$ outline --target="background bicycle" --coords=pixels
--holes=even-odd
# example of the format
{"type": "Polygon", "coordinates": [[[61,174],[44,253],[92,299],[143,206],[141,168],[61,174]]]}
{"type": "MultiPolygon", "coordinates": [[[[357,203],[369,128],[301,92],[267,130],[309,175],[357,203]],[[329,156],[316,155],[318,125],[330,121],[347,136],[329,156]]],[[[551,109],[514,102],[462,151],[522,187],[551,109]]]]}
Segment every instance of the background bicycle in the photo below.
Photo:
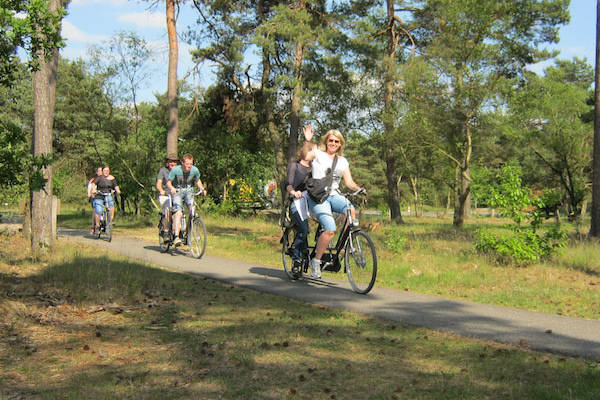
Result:
{"type": "MultiPolygon", "coordinates": [[[[339,272],[341,268],[341,257],[344,261],[344,270],[354,291],[361,294],[366,294],[372,289],[376,280],[377,270],[377,259],[375,246],[368,234],[362,231],[357,221],[353,221],[351,216],[348,198],[355,198],[362,193],[362,189],[356,192],[344,194],[347,204],[344,221],[337,239],[335,246],[329,245],[322,259],[322,271],[339,272]]],[[[297,230],[294,224],[285,227],[281,238],[282,248],[282,258],[284,269],[290,279],[297,279],[308,272],[310,258],[314,255],[315,245],[323,229],[319,223],[316,230],[313,243],[309,243],[308,250],[303,256],[300,274],[292,270],[293,264],[292,255],[294,251],[293,245],[297,230]]]]}
{"type": "Polygon", "coordinates": [[[109,196],[111,196],[116,192],[114,190],[105,193],[99,192],[103,197],[103,210],[99,217],[99,224],[96,228],[95,234],[98,239],[104,234],[109,242],[113,241],[112,240],[112,233],[113,223],[108,200],[109,196]]]}
{"type": "MultiPolygon", "coordinates": [[[[199,259],[205,254],[207,237],[205,224],[197,212],[196,196],[202,193],[201,191],[193,193],[193,207],[183,206],[188,209],[182,213],[181,228],[179,236],[184,245],[188,246],[190,255],[199,259]]],[[[173,194],[169,194],[169,204],[168,211],[171,215],[168,223],[165,215],[161,212],[159,213],[160,217],[158,226],[159,244],[162,253],[169,251],[172,246],[175,239],[174,228],[173,194]]]]}

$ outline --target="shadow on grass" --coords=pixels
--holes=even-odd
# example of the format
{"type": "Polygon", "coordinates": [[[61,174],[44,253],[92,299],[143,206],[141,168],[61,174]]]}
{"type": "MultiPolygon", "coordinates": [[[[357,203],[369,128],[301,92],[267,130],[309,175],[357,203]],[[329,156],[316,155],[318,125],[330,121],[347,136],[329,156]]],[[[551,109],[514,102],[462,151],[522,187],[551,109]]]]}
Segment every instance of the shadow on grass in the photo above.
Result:
{"type": "Polygon", "coordinates": [[[238,236],[243,236],[254,235],[253,231],[247,228],[231,227],[225,227],[215,226],[214,224],[206,225],[207,229],[207,234],[211,235],[220,236],[229,236],[233,237],[238,236]]]}
{"type": "MultiPolygon", "coordinates": [[[[408,398],[479,398],[490,397],[535,398],[594,398],[600,388],[599,370],[575,361],[550,359],[545,355],[455,337],[344,312],[315,307],[281,297],[258,293],[201,277],[158,269],[134,261],[78,254],[69,261],[52,264],[39,275],[23,278],[0,274],[0,300],[19,300],[28,305],[29,316],[20,316],[23,338],[40,329],[48,331],[45,344],[32,353],[19,344],[1,340],[3,368],[0,393],[22,394],[47,398],[242,398],[246,399],[283,398],[391,398],[396,395],[408,398]],[[44,293],[77,307],[88,309],[103,305],[103,311],[80,311],[57,318],[40,318],[39,313],[52,313],[56,310],[44,300],[44,293]],[[7,290],[17,287],[19,292],[7,290]]],[[[398,304],[408,314],[437,316],[440,304],[407,306],[398,304]]],[[[315,290],[315,298],[347,299],[345,291],[322,287],[315,290]]],[[[460,307],[450,303],[452,313],[461,314],[460,307]]]]}

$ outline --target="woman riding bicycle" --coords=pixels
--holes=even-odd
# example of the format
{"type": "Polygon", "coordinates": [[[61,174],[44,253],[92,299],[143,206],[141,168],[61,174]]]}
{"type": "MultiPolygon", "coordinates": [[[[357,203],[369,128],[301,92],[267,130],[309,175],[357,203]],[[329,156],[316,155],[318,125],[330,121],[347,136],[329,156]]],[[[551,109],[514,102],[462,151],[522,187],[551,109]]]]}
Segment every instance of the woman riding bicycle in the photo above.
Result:
{"type": "Polygon", "coordinates": [[[93,204],[95,209],[96,228],[99,226],[99,219],[102,214],[104,206],[104,196],[107,195],[107,201],[110,212],[111,221],[114,221],[114,201],[112,195],[113,190],[120,195],[121,191],[115,178],[110,173],[110,167],[107,165],[102,168],[102,175],[95,177],[91,186],[91,193],[95,193],[93,204]]]}
{"type": "MultiPolygon", "coordinates": [[[[347,200],[339,191],[339,184],[342,177],[346,186],[352,190],[359,190],[360,186],[355,183],[352,177],[347,159],[343,155],[345,141],[341,133],[337,130],[329,130],[321,140],[321,149],[315,148],[311,151],[315,154],[312,164],[312,178],[321,179],[327,175],[327,171],[332,167],[336,155],[337,160],[333,176],[333,180],[330,193],[326,200],[318,205],[310,196],[306,196],[311,213],[316,216],[324,230],[319,237],[315,251],[315,255],[311,262],[311,278],[321,278],[321,258],[335,234],[336,224],[332,212],[345,213],[347,200]]],[[[304,128],[304,134],[306,141],[310,142],[315,134],[310,124],[304,128]]],[[[350,204],[352,217],[355,222],[355,208],[350,204]]]]}

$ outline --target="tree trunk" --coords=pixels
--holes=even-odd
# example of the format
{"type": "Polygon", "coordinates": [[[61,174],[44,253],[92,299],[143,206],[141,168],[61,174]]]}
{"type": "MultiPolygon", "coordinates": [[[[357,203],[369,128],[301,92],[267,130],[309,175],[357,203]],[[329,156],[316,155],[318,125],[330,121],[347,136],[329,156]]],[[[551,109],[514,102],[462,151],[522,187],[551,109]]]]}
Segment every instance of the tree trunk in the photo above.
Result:
{"type": "Polygon", "coordinates": [[[461,165],[457,167],[457,173],[455,181],[455,206],[453,224],[456,227],[462,227],[466,218],[470,218],[470,188],[471,184],[470,169],[470,164],[472,153],[472,137],[470,128],[468,122],[469,118],[465,117],[464,135],[465,133],[464,156],[461,165]]]}
{"type": "Polygon", "coordinates": [[[456,227],[462,227],[466,218],[466,208],[469,204],[470,188],[470,172],[467,168],[466,170],[457,167],[455,181],[455,203],[453,221],[453,225],[456,227]]]}
{"type": "Polygon", "coordinates": [[[300,119],[302,88],[302,82],[303,78],[302,71],[303,55],[304,47],[299,41],[296,46],[294,65],[294,73],[295,83],[292,96],[290,122],[290,132],[289,136],[287,160],[288,160],[288,166],[295,161],[298,142],[298,136],[300,129],[300,119]]]}
{"type": "Polygon", "coordinates": [[[600,70],[599,72],[600,64],[600,0],[597,0],[596,44],[595,77],[595,88],[594,127],[593,163],[592,203],[591,210],[591,219],[590,236],[596,237],[600,237],[600,70]]]}
{"type": "Polygon", "coordinates": [[[167,154],[173,153],[177,154],[178,150],[178,114],[177,91],[178,46],[178,42],[176,29],[175,12],[175,0],[166,0],[166,18],[168,35],[169,49],[168,80],[167,99],[169,119],[167,135],[167,154]]]}
{"type": "Polygon", "coordinates": [[[419,197],[418,186],[417,184],[418,178],[413,176],[414,177],[409,177],[411,185],[412,191],[413,191],[414,205],[415,217],[419,216],[418,208],[419,210],[419,197]]]}
{"type": "Polygon", "coordinates": [[[388,205],[390,209],[390,217],[392,221],[399,224],[403,223],[403,221],[400,210],[400,200],[398,185],[398,176],[394,158],[390,158],[386,160],[386,168],[385,168],[388,192],[388,205]]]}
{"type": "Polygon", "coordinates": [[[394,131],[394,126],[392,117],[393,113],[394,73],[394,58],[396,47],[396,38],[394,12],[394,0],[386,0],[387,10],[387,47],[384,59],[384,128],[383,147],[382,151],[383,155],[383,159],[386,164],[386,175],[388,190],[388,205],[390,209],[390,216],[391,220],[397,223],[403,223],[400,207],[400,199],[398,187],[398,175],[395,157],[391,150],[397,143],[392,144],[394,131]]]}
{"type": "MultiPolygon", "coordinates": [[[[55,49],[50,60],[44,60],[43,55],[39,55],[41,61],[39,70],[34,73],[33,78],[34,106],[34,126],[32,144],[32,153],[34,157],[43,156],[48,156],[52,154],[52,135],[55,101],[56,85],[59,51],[55,49]]],[[[51,248],[54,240],[53,227],[56,223],[52,218],[52,168],[50,164],[42,170],[42,174],[46,181],[42,189],[31,190],[30,221],[29,226],[32,252],[36,253],[51,248]]],[[[49,11],[55,12],[62,7],[62,0],[50,0],[49,11]]]]}

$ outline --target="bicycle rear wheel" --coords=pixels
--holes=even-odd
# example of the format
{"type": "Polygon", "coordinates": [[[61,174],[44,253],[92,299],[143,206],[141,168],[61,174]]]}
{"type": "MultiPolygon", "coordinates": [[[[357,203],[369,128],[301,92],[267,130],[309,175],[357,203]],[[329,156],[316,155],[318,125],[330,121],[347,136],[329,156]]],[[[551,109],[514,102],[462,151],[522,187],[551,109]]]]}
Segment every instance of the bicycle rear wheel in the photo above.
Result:
{"type": "Polygon", "coordinates": [[[112,219],[110,211],[108,211],[107,213],[106,211],[105,219],[106,223],[105,226],[105,230],[107,237],[107,239],[110,243],[112,240],[112,219]]]}
{"type": "Polygon", "coordinates": [[[282,259],[284,270],[287,274],[288,278],[293,280],[297,279],[292,270],[293,264],[292,253],[293,255],[293,244],[296,233],[296,230],[293,228],[286,228],[283,233],[281,241],[282,245],[282,259]]]}
{"type": "Polygon", "coordinates": [[[168,236],[166,239],[164,234],[165,230],[165,218],[166,217],[162,216],[161,217],[158,228],[159,230],[159,245],[161,252],[166,253],[169,249],[171,244],[170,231],[168,231],[168,236]]]}
{"type": "Polygon", "coordinates": [[[344,257],[346,272],[350,283],[354,291],[361,294],[366,294],[371,290],[375,282],[377,273],[377,260],[375,247],[371,239],[366,233],[361,231],[352,233],[346,244],[344,257]]]}
{"type": "Polygon", "coordinates": [[[207,237],[206,232],[206,228],[202,220],[199,216],[195,216],[192,221],[188,234],[188,242],[191,255],[196,258],[201,258],[205,252],[206,248],[206,241],[207,237]]]}

